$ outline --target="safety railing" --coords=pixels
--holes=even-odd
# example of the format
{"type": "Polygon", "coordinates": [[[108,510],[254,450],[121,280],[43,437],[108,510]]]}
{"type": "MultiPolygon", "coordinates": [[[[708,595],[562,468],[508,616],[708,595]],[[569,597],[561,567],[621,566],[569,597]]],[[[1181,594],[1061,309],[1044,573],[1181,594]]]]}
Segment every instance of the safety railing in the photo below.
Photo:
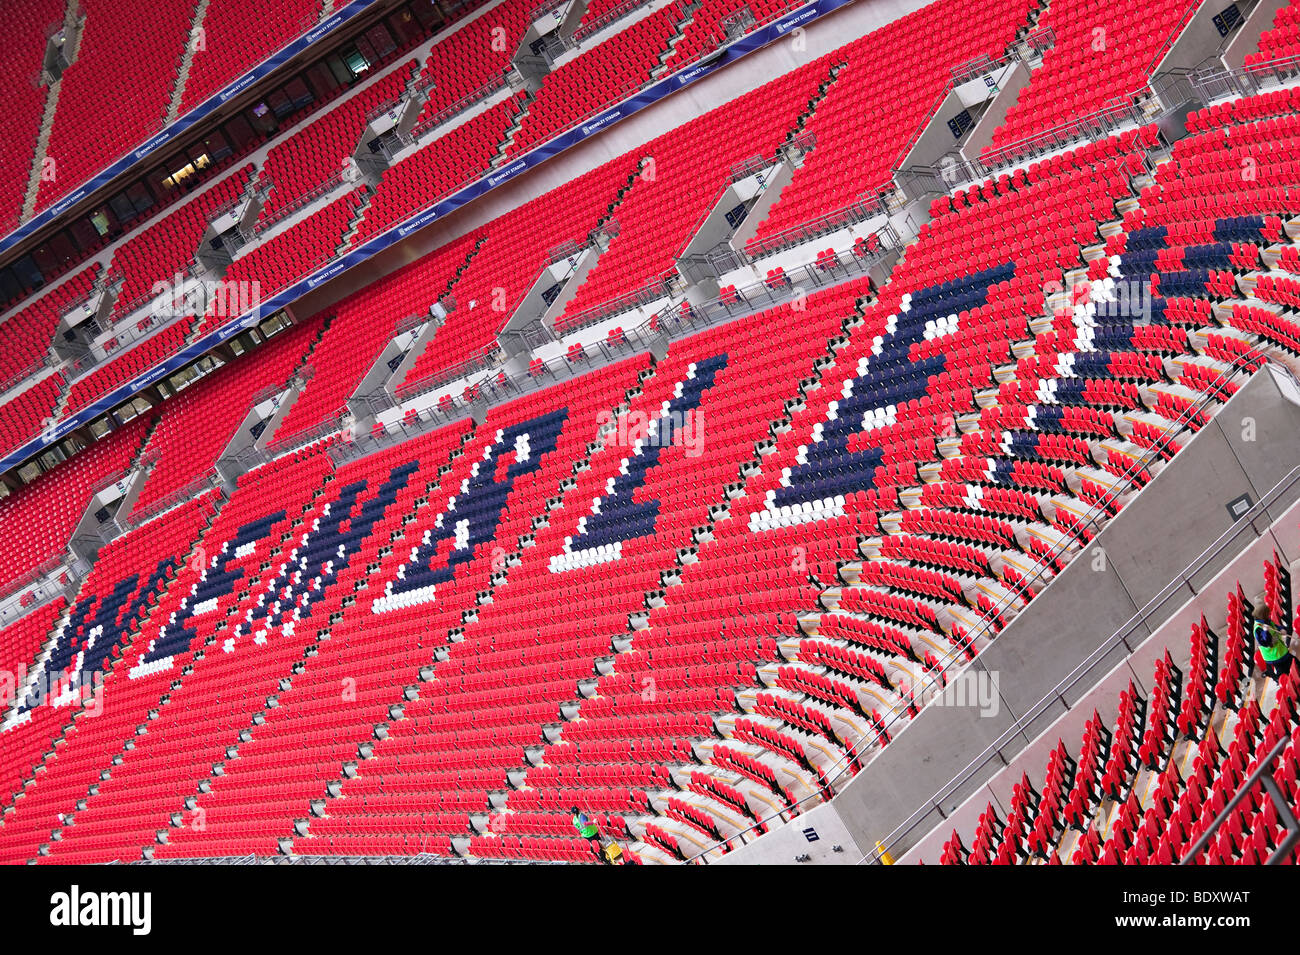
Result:
{"type": "Polygon", "coordinates": [[[483,371],[489,371],[497,367],[505,360],[499,346],[492,344],[481,349],[476,354],[410,382],[404,382],[395,389],[395,404],[401,403],[455,381],[483,371]]]}
{"type": "MultiPolygon", "coordinates": [[[[355,184],[362,178],[360,170],[353,166],[343,166],[328,178],[273,209],[260,215],[253,227],[249,241],[260,241],[269,230],[322,198],[346,185],[355,184]]],[[[270,195],[275,194],[273,189],[270,195]]]]}
{"type": "Polygon", "coordinates": [[[116,522],[124,534],[139,527],[168,510],[202,494],[208,490],[221,487],[224,479],[217,467],[211,466],[181,487],[145,505],[134,510],[131,514],[120,517],[116,522]]]}
{"type": "Polygon", "coordinates": [[[299,449],[325,437],[345,429],[354,418],[348,406],[345,402],[316,424],[307,428],[280,436],[274,436],[263,446],[269,457],[275,457],[299,449]]]}
{"type": "Polygon", "coordinates": [[[1261,785],[1273,803],[1286,832],[1268,858],[1264,861],[1264,865],[1280,865],[1286,862],[1292,850],[1300,841],[1300,825],[1291,808],[1289,799],[1282,791],[1271,768],[1291,742],[1291,736],[1285,736],[1276,742],[1254,771],[1245,779],[1236,793],[1202,833],[1185,852],[1179,864],[1184,865],[1195,864],[1198,856],[1217,835],[1220,829],[1241,802],[1251,794],[1257,784],[1261,785]]]}
{"type": "Polygon", "coordinates": [[[411,142],[428,132],[490,97],[508,86],[504,72],[501,76],[494,77],[470,93],[462,97],[454,103],[440,109],[434,113],[417,121],[410,133],[411,142]]]}

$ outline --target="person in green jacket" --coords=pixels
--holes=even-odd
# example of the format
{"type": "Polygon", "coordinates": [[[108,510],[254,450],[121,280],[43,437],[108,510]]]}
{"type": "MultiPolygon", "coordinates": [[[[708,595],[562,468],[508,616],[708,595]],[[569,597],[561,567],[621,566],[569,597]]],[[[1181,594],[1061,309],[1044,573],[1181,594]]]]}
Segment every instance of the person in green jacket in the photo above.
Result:
{"type": "Polygon", "coordinates": [[[1272,623],[1267,607],[1262,603],[1254,612],[1253,635],[1269,676],[1276,680],[1286,673],[1292,664],[1287,635],[1283,630],[1272,623]]]}
{"type": "Polygon", "coordinates": [[[593,820],[586,814],[580,811],[577,807],[573,807],[571,821],[574,828],[581,837],[587,839],[597,857],[604,861],[599,834],[599,828],[593,820]]]}

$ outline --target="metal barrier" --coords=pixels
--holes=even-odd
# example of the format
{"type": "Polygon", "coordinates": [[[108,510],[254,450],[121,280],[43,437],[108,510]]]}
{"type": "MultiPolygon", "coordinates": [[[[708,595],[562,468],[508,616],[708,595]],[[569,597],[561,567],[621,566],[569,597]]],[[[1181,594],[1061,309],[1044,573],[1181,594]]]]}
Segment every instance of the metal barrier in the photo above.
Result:
{"type": "Polygon", "coordinates": [[[1234,809],[1246,798],[1257,783],[1261,784],[1269,796],[1287,833],[1263,864],[1268,865],[1284,864],[1290,852],[1300,841],[1300,825],[1290,807],[1289,802],[1269,768],[1292,741],[1289,736],[1284,736],[1272,748],[1259,765],[1242,784],[1239,790],[1187,851],[1178,864],[1183,865],[1195,864],[1195,859],[1217,833],[1234,809]]]}

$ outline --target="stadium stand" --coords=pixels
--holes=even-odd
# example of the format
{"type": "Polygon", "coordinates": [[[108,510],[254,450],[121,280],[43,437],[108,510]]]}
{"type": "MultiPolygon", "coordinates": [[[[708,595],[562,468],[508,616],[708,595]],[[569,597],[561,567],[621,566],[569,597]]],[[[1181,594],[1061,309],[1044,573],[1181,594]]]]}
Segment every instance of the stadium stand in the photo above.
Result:
{"type": "Polygon", "coordinates": [[[140,449],[147,427],[146,420],[138,419],[53,467],[28,484],[0,500],[0,528],[3,534],[3,548],[0,552],[0,580],[9,583],[64,552],[75,526],[83,516],[96,484],[107,477],[120,475],[132,461],[140,449]]]}
{"type": "Polygon", "coordinates": [[[41,71],[49,35],[63,22],[64,6],[61,0],[25,0],[10,9],[8,18],[12,52],[3,65],[1,107],[6,118],[6,136],[0,138],[0,169],[7,170],[0,185],[0,229],[7,232],[18,224],[21,217],[27,180],[36,152],[46,96],[37,81],[41,71]]]}
{"type": "Polygon", "coordinates": [[[1172,0],[1141,4],[1121,3],[1101,5],[1078,1],[1051,4],[1038,23],[1054,32],[1055,42],[1007,114],[1004,124],[994,133],[991,151],[1012,148],[1016,143],[1121,101],[1142,89],[1182,28],[1201,4],[1172,0]]]}
{"type": "Polygon", "coordinates": [[[199,244],[214,217],[237,202],[251,179],[254,167],[250,164],[240,168],[180,207],[135,234],[115,250],[108,272],[107,284],[119,286],[112,314],[116,317],[124,317],[157,296],[158,282],[171,288],[178,275],[185,276],[194,267],[199,244]]]}
{"type": "MultiPolygon", "coordinates": [[[[0,701],[0,709],[7,715],[17,699],[19,690],[26,687],[27,668],[41,660],[41,651],[53,629],[63,617],[67,609],[67,602],[61,598],[35,609],[0,631],[0,642],[5,648],[5,672],[23,677],[23,685],[8,688],[0,701]]],[[[39,732],[13,728],[6,719],[4,729],[6,736],[6,759],[0,767],[0,776],[4,782],[3,807],[10,807],[49,742],[49,738],[41,739],[39,732]]],[[[33,711],[32,723],[49,727],[58,718],[52,708],[44,708],[39,712],[33,711]]]]}
{"type": "MultiPolygon", "coordinates": [[[[341,468],[333,475],[331,507],[346,495],[357,510],[348,530],[359,550],[338,573],[320,612],[303,614],[297,624],[313,643],[314,653],[293,677],[291,685],[240,748],[240,757],[169,833],[167,845],[158,847],[155,856],[222,855],[237,851],[276,852],[278,837],[286,838],[310,800],[321,797],[321,778],[337,774],[341,766],[356,756],[356,743],[349,732],[340,732],[342,719],[359,735],[387,714],[391,694],[388,679],[408,654],[410,668],[419,656],[419,641],[377,637],[374,642],[359,629],[335,626],[336,613],[326,613],[348,599],[393,533],[399,533],[416,501],[432,492],[472,429],[468,422],[435,431],[405,447],[375,454],[341,468]],[[341,689],[349,689],[346,709],[339,711],[341,689]],[[204,826],[196,826],[201,809],[204,826]]],[[[249,496],[245,516],[264,512],[264,502],[249,496]]],[[[255,582],[258,593],[267,592],[280,581],[266,577],[255,582]]],[[[329,556],[325,549],[307,547],[313,563],[329,556]]],[[[292,455],[265,466],[284,470],[292,455]]],[[[276,476],[277,488],[292,483],[276,476]]]]}
{"type": "MultiPolygon", "coordinates": [[[[137,636],[142,623],[160,612],[163,590],[185,570],[185,556],[213,518],[219,492],[212,491],[133,531],[106,546],[50,648],[52,660],[68,668],[67,689],[50,703],[31,706],[27,713],[56,712],[66,722],[60,747],[48,754],[42,765],[47,767],[6,820],[3,836],[7,851],[34,851],[35,845],[48,841],[52,831],[77,814],[77,825],[66,829],[71,844],[104,847],[113,841],[111,833],[94,835],[94,817],[82,819],[75,803],[110,785],[101,778],[104,752],[127,752],[126,744],[160,701],[159,681],[131,680],[129,669],[139,651],[137,636]]],[[[10,733],[40,733],[36,719],[9,729],[10,733]]]]}
{"type": "Polygon", "coordinates": [[[448,370],[482,357],[496,348],[496,336],[551,259],[552,251],[569,243],[584,244],[590,235],[616,208],[621,196],[631,188],[636,172],[633,157],[624,156],[580,176],[485,225],[486,240],[453,287],[454,310],[409,369],[400,387],[410,395],[448,370]]]}
{"type": "Polygon", "coordinates": [[[529,25],[535,3],[530,0],[505,0],[434,45],[423,67],[421,85],[427,89],[427,99],[416,122],[416,130],[428,129],[505,86],[505,75],[529,25]]]}
{"type": "Polygon", "coordinates": [[[332,308],[332,315],[310,357],[311,376],[274,435],[273,442],[285,443],[310,431],[339,414],[401,323],[428,316],[430,307],[449,290],[477,252],[478,239],[468,235],[438,251],[436,255],[414,263],[350,296],[332,308]]]}
{"type": "Polygon", "coordinates": [[[39,212],[83,184],[99,170],[162,129],[187,42],[197,0],[159,6],[131,0],[81,0],[86,21],[76,58],[61,76],[57,108],[45,158],[54,162],[53,172],[40,178],[36,206],[39,212]],[[131,96],[123,99],[120,90],[130,88],[131,96]]]}
{"type": "Polygon", "coordinates": [[[7,318],[2,327],[6,348],[0,360],[0,381],[12,385],[44,364],[59,322],[71,307],[89,294],[101,270],[97,264],[82,271],[7,318]]]}
{"type": "Polygon", "coordinates": [[[674,271],[675,259],[693,230],[718,199],[718,190],[734,167],[756,157],[773,160],[778,146],[812,109],[812,101],[826,79],[825,65],[817,63],[786,75],[652,141],[642,148],[648,165],[616,211],[620,229],[556,323],[561,331],[584,323],[597,306],[632,290],[661,283],[674,271]],[[728,128],[730,135],[721,139],[714,134],[718,127],[728,128]]]}
{"type": "Polygon", "coordinates": [[[674,42],[699,0],[675,0],[672,4],[634,23],[550,72],[505,153],[508,157],[517,155],[577,123],[603,106],[625,98],[651,78],[670,54],[674,42]]]}
{"type": "Polygon", "coordinates": [[[250,0],[209,0],[202,26],[204,33],[203,48],[196,48],[181,100],[180,114],[184,115],[264,60],[271,54],[311,28],[321,18],[322,0],[272,0],[268,4],[255,3],[250,0]],[[248,30],[249,23],[258,23],[259,29],[248,30]]]}
{"type": "Polygon", "coordinates": [[[390,168],[381,181],[352,242],[358,245],[396,225],[486,172],[504,140],[505,131],[517,115],[528,94],[521,91],[425,145],[390,168]]]}
{"type": "Polygon", "coordinates": [[[74,414],[117,387],[137,377],[180,348],[193,328],[196,320],[191,315],[167,325],[126,351],[97,366],[87,374],[72,381],[61,410],[61,417],[74,414]]]}
{"type": "Polygon", "coordinates": [[[380,106],[398,99],[417,65],[412,60],[408,65],[388,74],[353,97],[324,113],[305,127],[274,146],[268,153],[259,177],[259,189],[266,182],[271,189],[258,221],[264,226],[320,195],[329,187],[341,185],[345,174],[344,162],[351,158],[366,127],[369,113],[380,106]]]}
{"type": "MultiPolygon", "coordinates": [[[[222,281],[227,290],[237,291],[247,288],[255,304],[272,296],[296,280],[319,269],[332,259],[344,243],[344,238],[362,213],[368,198],[368,187],[359,186],[279,232],[241,253],[223,275],[222,281]]],[[[246,295],[229,295],[222,297],[214,296],[198,328],[199,334],[209,332],[238,317],[229,305],[232,298],[242,303],[246,295]]]]}
{"type": "Polygon", "coordinates": [[[140,460],[149,468],[149,476],[134,506],[135,514],[145,514],[180,495],[188,496],[195,483],[210,475],[219,457],[258,400],[284,388],[290,376],[309,355],[324,326],[323,317],[283,330],[249,357],[229,363],[190,384],[164,406],[140,460]]]}
{"type": "Polygon", "coordinates": [[[7,451],[15,449],[35,437],[52,418],[52,414],[66,384],[63,372],[56,372],[30,385],[0,406],[0,447],[7,451]]]}
{"type": "Polygon", "coordinates": [[[1027,10],[1034,5],[1020,0],[981,0],[977,7],[947,2],[933,3],[831,53],[825,58],[839,68],[825,99],[804,127],[817,143],[781,193],[749,244],[751,251],[788,228],[878,194],[889,188],[892,173],[922,130],[938,99],[951,83],[953,69],[982,55],[1000,56],[1024,22],[1027,10]],[[969,18],[967,29],[959,32],[946,30],[944,24],[957,17],[969,18]],[[852,133],[863,126],[873,130],[870,139],[852,133]],[[907,62],[905,70],[887,65],[895,62],[907,62]]]}
{"type": "MultiPolygon", "coordinates": [[[[910,204],[894,190],[893,170],[965,63],[998,57],[1032,25],[1051,25],[1057,39],[992,141],[999,150],[1143,87],[1189,8],[1018,0],[938,1],[546,191],[360,281],[247,354],[231,352],[154,407],[0,499],[0,581],[11,586],[59,561],[100,482],[134,471],[143,485],[83,577],[0,632],[0,666],[28,669],[32,681],[1,706],[0,861],[74,863],[247,856],[426,856],[507,861],[597,862],[569,819],[579,805],[634,864],[715,860],[837,796],[921,709],[918,688],[947,679],[979,655],[1182,449],[1248,377],[1269,364],[1300,371],[1300,257],[1293,242],[1300,99],[1293,86],[1203,104],[1186,117],[1186,135],[1133,122],[999,168],[910,204]],[[808,148],[716,300],[685,296],[675,260],[735,175],[773,164],[799,136],[808,148]],[[497,337],[546,267],[586,246],[600,252],[540,349],[506,350],[497,337]],[[788,231],[863,200],[913,227],[902,255],[860,228],[831,240],[788,231]],[[643,326],[578,334],[651,285],[671,301],[643,326]],[[348,401],[377,372],[385,413],[355,435],[348,401]],[[244,424],[237,478],[216,469],[244,424]],[[428,394],[460,377],[466,390],[429,405],[428,394]]],[[[1289,609],[1289,568],[1274,558],[1263,598],[1229,597],[1224,627],[1193,626],[1188,667],[1165,655],[1148,694],[1124,693],[1113,725],[1090,724],[1077,759],[1062,740],[1038,783],[1025,778],[1004,818],[992,810],[944,849],[942,862],[1172,862],[1185,851],[1263,759],[1274,763],[1294,806],[1298,677],[1258,679],[1247,649],[1252,605],[1289,609]]],[[[647,80],[712,48],[735,4],[680,0],[637,19],[544,77],[414,151],[381,177],[243,250],[221,277],[272,294],[487,169],[502,150],[516,156],[647,80]]],[[[231,316],[180,319],[95,368],[74,360],[4,405],[4,434],[13,442],[88,405],[231,316]]],[[[278,215],[325,186],[373,106],[389,101],[411,76],[406,66],[283,140],[263,166],[278,215]]],[[[187,270],[210,217],[246,191],[249,165],[122,245],[107,272],[126,316],[159,280],[187,270]]],[[[462,77],[446,74],[456,44],[434,47],[428,121],[497,86],[535,8],[502,3],[450,37],[491,42],[462,77]]],[[[248,53],[230,53],[238,4],[213,0],[207,12],[224,65],[197,57],[184,94],[198,99],[321,16],[300,3],[248,53]]],[[[61,313],[94,285],[92,266],[0,325],[22,348],[13,373],[44,360],[61,313]]],[[[1204,862],[1261,862],[1280,842],[1281,822],[1254,791],[1199,857],[1204,862]]],[[[600,4],[583,21],[593,31],[635,7],[600,4]]],[[[750,12],[762,22],[786,9],[778,0],[750,12]]]]}

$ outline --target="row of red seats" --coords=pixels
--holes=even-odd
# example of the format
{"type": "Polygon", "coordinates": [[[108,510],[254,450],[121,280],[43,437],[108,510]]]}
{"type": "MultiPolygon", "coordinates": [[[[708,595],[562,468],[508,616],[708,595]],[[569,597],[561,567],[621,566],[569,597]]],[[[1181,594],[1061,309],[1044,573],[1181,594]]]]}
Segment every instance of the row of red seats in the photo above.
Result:
{"type": "Polygon", "coordinates": [[[123,472],[139,452],[147,422],[143,418],[133,421],[51,468],[0,501],[0,581],[12,581],[63,553],[74,529],[83,516],[90,499],[92,489],[100,480],[123,472]]]}
{"type": "Polygon", "coordinates": [[[66,378],[63,372],[54,372],[34,384],[29,385],[0,407],[0,449],[7,451],[15,449],[38,435],[52,417],[59,398],[66,386],[66,378]]]}
{"type": "MultiPolygon", "coordinates": [[[[1210,692],[1217,658],[1224,643],[1202,619],[1193,624],[1185,671],[1178,668],[1168,648],[1156,662],[1147,695],[1132,683],[1119,694],[1113,731],[1105,726],[1096,710],[1086,725],[1078,758],[1072,759],[1063,739],[1051,753],[1040,788],[1023,773],[1004,818],[990,803],[967,844],[955,830],[944,846],[939,860],[944,864],[1175,864],[1218,817],[1252,771],[1260,767],[1274,777],[1293,811],[1300,799],[1297,771],[1300,742],[1300,678],[1294,668],[1279,679],[1243,689],[1247,670],[1226,659],[1220,673],[1218,702],[1210,692]],[[1285,746],[1276,761],[1263,761],[1282,742],[1285,746]]],[[[1258,783],[1194,859],[1197,864],[1259,864],[1273,855],[1285,832],[1276,806],[1258,783]]],[[[1239,588],[1229,597],[1228,645],[1241,641],[1251,607],[1239,588]]]]}
{"type": "Polygon", "coordinates": [[[35,210],[40,212],[87,181],[91,176],[162,129],[178,77],[197,4],[196,0],[157,7],[134,0],[85,0],[81,8],[85,23],[74,62],[62,73],[53,124],[45,156],[54,163],[52,175],[41,175],[35,210]],[[119,94],[124,88],[132,92],[128,99],[119,94]]]}
{"type": "Polygon", "coordinates": [[[513,139],[507,153],[509,158],[525,152],[596,111],[629,95],[647,81],[669,52],[671,40],[681,28],[689,9],[687,0],[675,0],[672,4],[632,24],[598,45],[582,52],[547,75],[513,139]]]}
{"type": "Polygon", "coordinates": [[[503,140],[507,128],[526,102],[527,94],[521,91],[427,144],[391,167],[380,181],[373,199],[353,240],[353,245],[358,245],[426,208],[488,170],[503,140]]]}
{"type": "Polygon", "coordinates": [[[478,239],[472,233],[378,281],[331,307],[327,325],[310,357],[311,377],[274,434],[273,441],[281,442],[310,430],[340,411],[393,337],[395,327],[404,320],[427,315],[430,307],[452,286],[459,271],[465,268],[475,252],[478,239]]]}
{"type": "Polygon", "coordinates": [[[1190,5],[1184,0],[1161,0],[1141,3],[1131,0],[1101,4],[1088,0],[1053,3],[1039,21],[1039,28],[1052,30],[1056,40],[1010,108],[986,152],[996,152],[1118,102],[1123,102],[1148,83],[1167,41],[1173,40],[1175,31],[1186,25],[1190,5]]]}
{"type": "Polygon", "coordinates": [[[788,229],[888,189],[891,178],[951,78],[951,69],[980,55],[999,57],[1037,4],[1023,0],[983,0],[975,5],[941,0],[895,20],[885,26],[824,56],[824,65],[843,65],[803,129],[815,138],[815,146],[770,209],[750,243],[751,250],[788,229]],[[871,136],[860,135],[863,128],[871,129],[871,136]],[[959,30],[951,26],[959,22],[965,25],[959,30]]]}
{"type": "Polygon", "coordinates": [[[119,318],[157,295],[160,284],[176,296],[180,289],[171,289],[177,275],[187,272],[194,263],[197,249],[216,212],[234,203],[247,186],[254,166],[246,165],[134,235],[116,249],[108,271],[107,285],[122,281],[112,313],[119,318]]]}
{"type": "Polygon", "coordinates": [[[361,186],[339,197],[304,219],[256,245],[236,259],[226,271],[221,281],[226,294],[213,296],[198,330],[201,336],[239,317],[229,303],[267,298],[325,265],[338,254],[345,234],[362,211],[367,200],[368,187],[361,186]]]}
{"type": "Polygon", "coordinates": [[[252,398],[283,386],[311,351],[324,323],[318,316],[284,330],[246,356],[208,373],[161,406],[156,426],[142,456],[151,465],[146,482],[133,507],[133,513],[142,513],[188,486],[214,466],[248,415],[252,398]]]}
{"type": "MultiPolygon", "coordinates": [[[[164,686],[130,679],[128,672],[134,653],[129,649],[146,615],[154,612],[163,589],[175,578],[192,546],[213,517],[219,495],[214,490],[105,545],[82,587],[60,642],[69,644],[58,657],[67,660],[71,649],[88,655],[97,648],[102,661],[96,669],[85,655],[72,657],[69,670],[89,688],[93,678],[101,681],[93,696],[84,691],[71,701],[45,700],[33,710],[33,726],[47,713],[63,728],[61,744],[47,752],[40,777],[28,787],[24,798],[6,818],[0,837],[0,856],[7,861],[36,857],[40,846],[50,842],[53,829],[71,833],[78,800],[87,798],[114,754],[118,754],[159,702],[164,686]]],[[[5,733],[7,744],[20,727],[5,733]]]]}
{"type": "Polygon", "coordinates": [[[346,170],[344,166],[356,151],[370,111],[399,97],[416,67],[416,61],[412,61],[388,74],[340,104],[326,111],[307,125],[278,143],[268,152],[259,177],[259,184],[268,183],[272,188],[259,217],[263,223],[346,170]]]}
{"type": "Polygon", "coordinates": [[[0,185],[0,230],[7,233],[18,225],[35,152],[45,104],[45,90],[31,81],[42,70],[47,41],[46,29],[61,22],[65,11],[60,0],[19,0],[6,12],[13,52],[0,67],[0,109],[5,117],[8,133],[0,144],[0,167],[7,171],[0,185]]]}

